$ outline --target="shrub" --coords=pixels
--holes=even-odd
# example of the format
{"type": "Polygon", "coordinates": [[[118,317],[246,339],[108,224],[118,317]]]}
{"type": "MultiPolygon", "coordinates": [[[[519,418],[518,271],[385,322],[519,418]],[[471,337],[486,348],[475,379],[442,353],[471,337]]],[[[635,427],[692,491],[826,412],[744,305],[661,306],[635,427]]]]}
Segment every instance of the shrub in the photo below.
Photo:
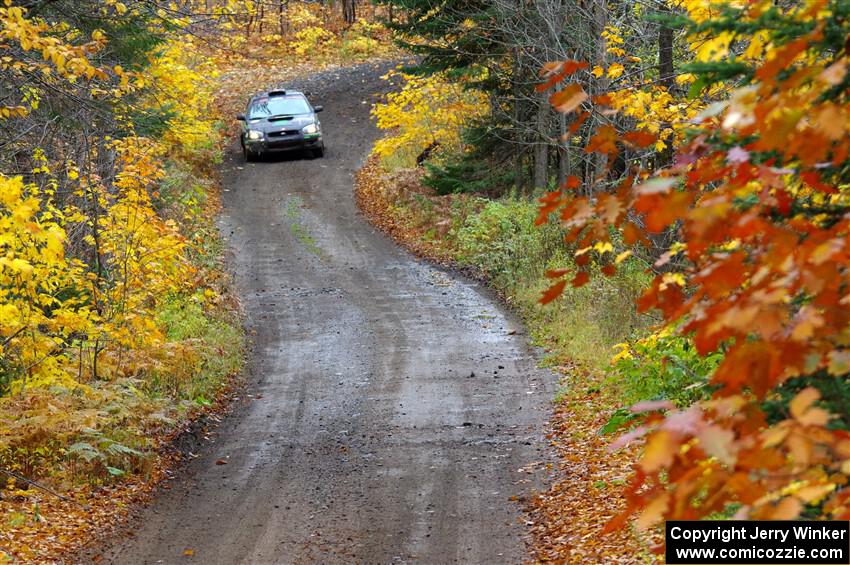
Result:
{"type": "Polygon", "coordinates": [[[315,56],[323,53],[336,38],[333,33],[319,26],[309,26],[297,32],[291,46],[297,55],[302,56],[310,55],[315,56]]]}
{"type": "Polygon", "coordinates": [[[662,330],[630,344],[622,343],[617,346],[620,350],[612,360],[613,367],[611,373],[612,378],[621,380],[627,404],[643,400],[653,400],[666,399],[681,407],[687,406],[710,395],[712,388],[708,381],[709,377],[722,358],[722,353],[717,353],[703,357],[698,354],[690,339],[672,334],[669,330],[662,330]]]}
{"type": "Polygon", "coordinates": [[[519,281],[527,281],[541,276],[549,260],[556,250],[560,241],[560,230],[556,228],[537,229],[534,225],[537,210],[533,203],[521,200],[508,199],[488,202],[480,212],[469,217],[465,225],[455,233],[459,261],[476,266],[499,287],[504,288],[512,285],[519,281]]]}

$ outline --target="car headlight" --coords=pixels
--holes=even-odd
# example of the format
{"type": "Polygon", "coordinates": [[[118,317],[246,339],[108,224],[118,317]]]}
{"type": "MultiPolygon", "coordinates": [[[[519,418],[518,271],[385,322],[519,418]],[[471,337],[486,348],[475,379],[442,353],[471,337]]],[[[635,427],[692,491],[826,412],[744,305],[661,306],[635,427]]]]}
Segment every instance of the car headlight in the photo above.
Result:
{"type": "Polygon", "coordinates": [[[247,133],[247,139],[252,140],[259,140],[263,139],[263,132],[255,130],[249,130],[247,133]]]}
{"type": "Polygon", "coordinates": [[[303,128],[302,131],[305,134],[315,134],[319,132],[319,127],[314,123],[315,124],[310,124],[303,128]]]}

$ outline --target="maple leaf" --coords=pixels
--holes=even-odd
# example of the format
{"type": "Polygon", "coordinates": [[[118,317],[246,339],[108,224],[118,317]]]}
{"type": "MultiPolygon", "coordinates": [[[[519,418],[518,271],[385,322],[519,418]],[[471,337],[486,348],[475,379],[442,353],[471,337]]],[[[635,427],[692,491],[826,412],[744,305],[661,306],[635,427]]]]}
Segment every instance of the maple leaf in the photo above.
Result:
{"type": "Polygon", "coordinates": [[[552,94],[549,100],[552,106],[558,111],[562,113],[569,113],[577,109],[588,97],[587,93],[583,89],[579,83],[574,83],[569,85],[565,88],[552,94]]]}
{"type": "Polygon", "coordinates": [[[674,455],[678,450],[680,445],[675,435],[670,432],[663,430],[654,432],[649,438],[646,447],[639,463],[644,472],[648,474],[656,472],[667,467],[672,463],[674,455]]]}
{"type": "Polygon", "coordinates": [[[586,271],[579,271],[576,275],[571,282],[572,286],[577,288],[583,286],[589,282],[590,276],[586,271]]]}
{"type": "Polygon", "coordinates": [[[645,148],[654,144],[657,140],[657,136],[649,132],[642,130],[635,131],[626,132],[623,136],[623,141],[639,148],[645,148]]]}
{"type": "Polygon", "coordinates": [[[549,80],[535,87],[537,92],[543,92],[577,71],[588,67],[588,63],[583,61],[566,60],[566,61],[545,63],[541,69],[540,76],[549,80]]]}
{"type": "Polygon", "coordinates": [[[819,131],[824,133],[828,138],[834,141],[840,140],[847,134],[850,117],[846,114],[835,104],[825,104],[817,114],[815,120],[818,127],[819,131]]]}
{"type": "Polygon", "coordinates": [[[544,292],[539,302],[544,305],[550,303],[563,293],[563,291],[566,285],[566,280],[560,280],[553,285],[544,292]]]}
{"type": "Polygon", "coordinates": [[[645,530],[659,522],[668,508],[670,500],[670,494],[665,491],[651,500],[645,507],[635,522],[635,527],[640,531],[645,530]]]}
{"type": "Polygon", "coordinates": [[[774,520],[791,520],[797,518],[803,509],[803,506],[800,500],[794,497],[786,497],[775,506],[769,513],[769,519],[774,520]]]}
{"type": "Polygon", "coordinates": [[[712,424],[701,426],[696,435],[699,440],[702,447],[708,454],[716,458],[723,463],[732,466],[735,462],[735,455],[737,448],[735,435],[731,430],[712,424]]]}

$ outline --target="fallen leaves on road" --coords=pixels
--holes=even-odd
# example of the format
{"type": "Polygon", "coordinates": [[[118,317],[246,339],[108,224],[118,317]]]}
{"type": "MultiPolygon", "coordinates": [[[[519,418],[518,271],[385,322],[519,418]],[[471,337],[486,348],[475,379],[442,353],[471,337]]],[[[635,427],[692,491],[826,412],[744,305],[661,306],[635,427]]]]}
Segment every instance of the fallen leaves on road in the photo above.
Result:
{"type": "Polygon", "coordinates": [[[608,448],[612,435],[599,435],[599,430],[608,420],[617,403],[616,397],[606,387],[602,377],[582,368],[566,365],[557,368],[565,374],[563,385],[567,392],[555,408],[549,437],[559,456],[561,478],[546,491],[534,497],[527,509],[532,524],[532,552],[536,563],[653,563],[657,558],[649,549],[659,541],[654,533],[640,537],[632,530],[622,529],[603,535],[602,530],[608,520],[622,511],[626,504],[622,497],[622,486],[629,476],[635,452],[627,449],[612,453],[608,448]]]}

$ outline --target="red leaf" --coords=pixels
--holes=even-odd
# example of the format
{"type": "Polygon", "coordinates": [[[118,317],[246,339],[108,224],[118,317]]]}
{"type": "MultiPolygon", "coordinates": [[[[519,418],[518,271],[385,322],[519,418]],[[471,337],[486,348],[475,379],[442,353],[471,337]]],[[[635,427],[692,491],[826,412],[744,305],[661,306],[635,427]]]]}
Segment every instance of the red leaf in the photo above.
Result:
{"type": "Polygon", "coordinates": [[[540,303],[544,305],[551,302],[561,295],[566,285],[566,280],[560,280],[553,285],[543,293],[540,303]]]}
{"type": "Polygon", "coordinates": [[[617,515],[607,522],[601,532],[603,535],[623,528],[626,522],[633,513],[633,509],[631,508],[617,515]]]}
{"type": "Polygon", "coordinates": [[[824,184],[820,181],[820,176],[817,172],[811,171],[800,173],[801,178],[810,186],[814,189],[824,193],[831,194],[837,193],[838,191],[835,187],[824,184]]]}
{"type": "Polygon", "coordinates": [[[588,153],[597,152],[612,155],[618,153],[617,144],[619,136],[615,128],[605,125],[600,127],[590,139],[585,150],[588,153]]]}
{"type": "Polygon", "coordinates": [[[567,178],[563,185],[563,188],[568,189],[578,189],[581,185],[581,179],[575,176],[571,175],[567,177],[567,178]]]}
{"type": "Polygon", "coordinates": [[[583,286],[588,282],[590,277],[588,273],[584,271],[580,271],[575,276],[571,283],[573,287],[577,288],[583,286]]]}
{"type": "Polygon", "coordinates": [[[691,192],[675,192],[666,196],[652,194],[640,197],[635,204],[635,210],[646,214],[646,224],[648,232],[657,233],[662,232],[669,226],[684,217],[694,197],[691,192]]]}
{"type": "Polygon", "coordinates": [[[583,111],[578,113],[574,121],[570,124],[568,129],[570,134],[575,134],[579,130],[586,120],[590,117],[590,112],[583,111]]]}
{"type": "Polygon", "coordinates": [[[571,60],[560,62],[549,62],[544,65],[540,72],[541,77],[548,78],[546,82],[535,87],[537,92],[542,92],[553,86],[568,76],[574,74],[577,70],[588,67],[588,63],[571,60]]]}
{"type": "Polygon", "coordinates": [[[658,138],[655,135],[648,132],[639,130],[640,131],[632,131],[628,132],[623,135],[623,140],[631,144],[640,148],[644,148],[654,144],[658,138]]]}

